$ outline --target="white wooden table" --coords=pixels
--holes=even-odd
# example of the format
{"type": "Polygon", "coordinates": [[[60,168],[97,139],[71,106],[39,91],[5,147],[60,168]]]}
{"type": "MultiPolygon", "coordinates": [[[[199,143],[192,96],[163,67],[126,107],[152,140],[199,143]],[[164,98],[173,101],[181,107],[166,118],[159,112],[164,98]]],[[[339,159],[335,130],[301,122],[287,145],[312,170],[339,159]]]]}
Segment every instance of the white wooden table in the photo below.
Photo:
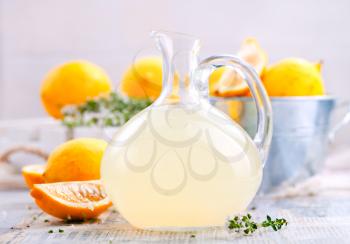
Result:
{"type": "Polygon", "coordinates": [[[222,243],[230,243],[234,240],[239,243],[345,243],[349,243],[350,237],[350,195],[345,192],[330,192],[325,196],[308,196],[282,199],[266,197],[258,197],[253,204],[257,209],[249,211],[254,216],[263,217],[267,214],[278,217],[285,217],[289,222],[288,226],[279,232],[269,230],[255,233],[251,236],[238,236],[229,233],[223,229],[216,229],[193,233],[180,233],[143,231],[135,229],[123,220],[117,212],[110,211],[102,216],[100,223],[73,224],[67,224],[42,213],[34,204],[27,191],[1,191],[0,196],[0,243],[62,243],[66,242],[83,243],[117,243],[121,242],[136,243],[152,242],[157,243],[211,243],[215,242],[222,243]],[[58,229],[63,229],[64,233],[58,233],[58,229]],[[53,230],[54,234],[49,234],[48,230],[53,230]]]}

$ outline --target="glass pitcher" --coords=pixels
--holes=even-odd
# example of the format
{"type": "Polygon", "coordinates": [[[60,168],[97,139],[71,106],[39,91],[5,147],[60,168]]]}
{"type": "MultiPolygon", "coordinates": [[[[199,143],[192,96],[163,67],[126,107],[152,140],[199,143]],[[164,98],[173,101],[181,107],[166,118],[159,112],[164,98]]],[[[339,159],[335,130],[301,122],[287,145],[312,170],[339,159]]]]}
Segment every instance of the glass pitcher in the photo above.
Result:
{"type": "Polygon", "coordinates": [[[163,89],[158,99],[149,107],[139,113],[117,131],[106,151],[101,166],[101,179],[108,195],[122,216],[131,224],[139,228],[161,230],[186,230],[214,226],[223,226],[228,216],[245,210],[258,191],[262,179],[263,169],[271,139],[271,107],[265,91],[255,71],[241,60],[233,56],[212,56],[198,64],[199,41],[195,38],[184,34],[165,32],[153,32],[152,35],[162,53],[163,61],[163,89]],[[241,74],[246,81],[255,100],[258,113],[258,127],[253,141],[244,130],[230,118],[208,103],[208,77],[215,69],[223,66],[229,66],[241,74]],[[175,79],[178,85],[172,85],[175,79]]]}

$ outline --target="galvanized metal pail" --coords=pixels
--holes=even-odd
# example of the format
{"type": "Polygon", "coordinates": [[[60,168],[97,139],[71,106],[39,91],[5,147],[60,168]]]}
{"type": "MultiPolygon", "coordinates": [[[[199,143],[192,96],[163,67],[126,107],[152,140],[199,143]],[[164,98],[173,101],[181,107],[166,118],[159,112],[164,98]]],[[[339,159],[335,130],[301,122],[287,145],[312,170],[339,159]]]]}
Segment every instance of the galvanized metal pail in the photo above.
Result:
{"type": "MultiPolygon", "coordinates": [[[[330,117],[335,107],[336,99],[329,96],[320,96],[318,97],[299,97],[271,98],[273,114],[273,133],[269,156],[264,171],[264,178],[261,190],[266,192],[283,183],[294,183],[313,175],[321,169],[327,152],[328,140],[330,132],[330,117]]],[[[257,116],[254,101],[248,97],[240,98],[210,98],[211,103],[221,110],[227,113],[233,118],[252,136],[255,134],[257,123],[257,116]]]]}

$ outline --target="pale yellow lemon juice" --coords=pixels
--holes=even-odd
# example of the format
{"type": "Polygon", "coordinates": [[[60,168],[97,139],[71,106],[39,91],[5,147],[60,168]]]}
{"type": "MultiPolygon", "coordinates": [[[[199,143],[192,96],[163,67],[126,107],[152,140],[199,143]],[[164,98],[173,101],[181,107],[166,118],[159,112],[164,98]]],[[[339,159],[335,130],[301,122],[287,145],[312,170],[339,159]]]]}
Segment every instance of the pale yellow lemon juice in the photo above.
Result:
{"type": "Polygon", "coordinates": [[[162,33],[156,32],[154,36],[163,55],[163,89],[158,99],[149,107],[138,114],[119,129],[110,142],[101,164],[101,179],[107,193],[116,208],[129,223],[139,228],[163,230],[186,230],[214,226],[222,226],[229,215],[244,211],[257,193],[261,182],[264,162],[271,138],[271,108],[258,76],[238,58],[231,56],[213,56],[197,64],[198,40],[186,35],[175,33],[162,33]],[[259,124],[256,137],[252,140],[244,130],[227,116],[211,105],[206,98],[208,91],[208,78],[213,69],[227,65],[240,69],[243,73],[257,105],[259,124]],[[175,72],[179,77],[179,84],[175,95],[172,84],[175,72]]]}
{"type": "Polygon", "coordinates": [[[238,126],[222,122],[226,119],[204,111],[191,111],[181,106],[169,105],[147,110],[138,115],[116,134],[117,140],[108,148],[102,166],[101,175],[108,195],[121,213],[130,223],[138,227],[143,228],[197,226],[222,226],[228,214],[242,212],[257,192],[262,176],[262,168],[258,152],[248,135],[238,126]],[[221,128],[216,126],[217,119],[223,125],[221,128]],[[133,126],[134,123],[141,127],[133,126]]]}

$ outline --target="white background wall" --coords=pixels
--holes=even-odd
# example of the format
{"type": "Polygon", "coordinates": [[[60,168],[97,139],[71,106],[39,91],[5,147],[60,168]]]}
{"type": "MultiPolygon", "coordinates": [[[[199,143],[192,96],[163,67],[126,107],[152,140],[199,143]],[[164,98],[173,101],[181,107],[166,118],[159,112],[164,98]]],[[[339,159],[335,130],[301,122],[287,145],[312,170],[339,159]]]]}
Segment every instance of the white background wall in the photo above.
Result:
{"type": "Polygon", "coordinates": [[[148,32],[153,29],[166,29],[190,33],[201,38],[203,46],[202,52],[203,56],[215,53],[234,53],[246,36],[255,36],[269,53],[271,62],[290,56],[304,57],[310,60],[324,60],[323,72],[328,92],[345,99],[350,98],[350,1],[346,0],[327,1],[323,0],[290,0],[286,1],[274,0],[232,0],[204,1],[184,0],[168,1],[164,0],[142,1],[92,0],[0,0],[0,119],[46,116],[40,103],[38,91],[41,80],[48,70],[59,63],[72,59],[87,59],[100,65],[107,70],[114,82],[118,82],[124,69],[128,66],[136,51],[148,41],[148,32]]]}

